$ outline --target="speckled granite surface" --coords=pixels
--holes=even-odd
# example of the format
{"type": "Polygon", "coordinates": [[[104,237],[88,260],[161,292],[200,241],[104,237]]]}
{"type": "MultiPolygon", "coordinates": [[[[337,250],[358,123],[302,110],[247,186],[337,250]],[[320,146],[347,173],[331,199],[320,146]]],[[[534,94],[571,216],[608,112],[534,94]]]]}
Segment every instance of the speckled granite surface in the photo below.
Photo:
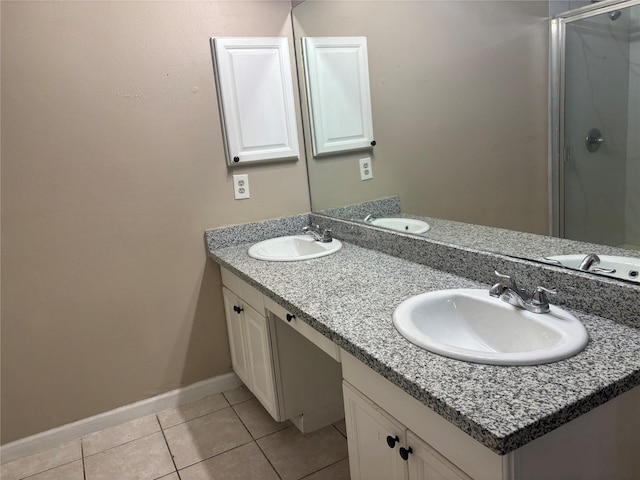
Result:
{"type": "Polygon", "coordinates": [[[572,270],[467,247],[463,247],[417,235],[406,234],[312,213],[310,219],[324,228],[331,228],[337,238],[362,247],[375,250],[484,283],[496,283],[495,271],[510,275],[527,291],[532,291],[537,286],[552,287],[558,289],[558,295],[549,299],[553,304],[573,308],[603,316],[634,327],[640,327],[640,284],[572,270]]]}
{"type": "Polygon", "coordinates": [[[399,217],[419,219],[429,223],[431,229],[424,233],[415,235],[449,244],[521,258],[542,260],[542,258],[554,255],[596,253],[600,255],[614,255],[640,258],[640,250],[632,250],[535,234],[423,216],[401,213],[401,206],[399,196],[386,198],[319,212],[320,214],[343,220],[354,220],[373,228],[378,228],[362,221],[369,213],[375,217],[399,217]]]}
{"type": "Polygon", "coordinates": [[[231,226],[215,229],[210,229],[205,231],[205,239],[208,250],[211,250],[246,243],[250,244],[280,236],[302,234],[302,228],[310,224],[310,217],[308,213],[296,216],[250,223],[231,226]]]}
{"type": "Polygon", "coordinates": [[[495,452],[505,454],[640,384],[640,330],[614,321],[572,310],[584,324],[590,335],[590,342],[584,351],[572,358],[551,364],[532,367],[503,367],[467,363],[432,354],[408,342],[394,328],[391,317],[396,306],[407,297],[427,291],[451,288],[490,288],[488,285],[344,242],[343,250],[329,256],[302,262],[261,262],[247,255],[248,244],[210,250],[210,257],[259,289],[395,384],[495,452]]]}
{"type": "Polygon", "coordinates": [[[364,220],[365,216],[372,215],[375,217],[396,216],[400,216],[401,209],[399,196],[394,196],[361,203],[322,211],[321,213],[328,216],[349,220],[364,220]]]}

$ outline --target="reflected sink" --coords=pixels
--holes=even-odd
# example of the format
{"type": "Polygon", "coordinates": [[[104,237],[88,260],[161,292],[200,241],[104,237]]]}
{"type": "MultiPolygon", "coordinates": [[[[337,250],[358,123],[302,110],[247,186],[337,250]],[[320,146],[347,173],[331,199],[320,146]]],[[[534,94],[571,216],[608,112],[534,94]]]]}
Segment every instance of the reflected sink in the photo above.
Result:
{"type": "Polygon", "coordinates": [[[295,236],[288,236],[278,237],[263,241],[255,244],[250,247],[248,253],[252,258],[269,261],[298,261],[316,258],[328,255],[336,252],[342,248],[340,240],[334,239],[330,242],[325,243],[314,240],[310,235],[297,235],[295,236]]]}
{"type": "Polygon", "coordinates": [[[407,233],[419,234],[426,232],[430,229],[430,225],[423,221],[409,218],[393,217],[389,217],[385,218],[376,218],[369,222],[373,225],[407,233]]]}
{"type": "Polygon", "coordinates": [[[412,297],[402,302],[396,309],[393,315],[394,324],[400,333],[411,342],[427,350],[447,357],[471,362],[496,365],[535,365],[553,362],[572,356],[583,350],[588,341],[588,333],[578,318],[553,305],[547,314],[535,314],[508,304],[502,300],[490,296],[488,290],[470,289],[456,289],[430,292],[412,297]]]}
{"type": "MultiPolygon", "coordinates": [[[[587,271],[591,273],[596,273],[609,276],[616,278],[640,282],[640,258],[605,255],[597,255],[600,259],[600,263],[594,265],[587,271]]],[[[559,255],[543,257],[542,260],[549,263],[579,270],[579,266],[586,255],[584,254],[578,254],[576,255],[559,255]]]]}

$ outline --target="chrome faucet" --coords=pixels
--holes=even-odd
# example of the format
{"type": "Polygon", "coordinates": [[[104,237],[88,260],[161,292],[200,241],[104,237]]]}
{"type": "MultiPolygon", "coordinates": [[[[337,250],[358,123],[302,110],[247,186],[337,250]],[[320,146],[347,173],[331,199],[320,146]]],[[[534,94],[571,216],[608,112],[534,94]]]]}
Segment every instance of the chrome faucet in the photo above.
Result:
{"type": "Polygon", "coordinates": [[[320,227],[316,224],[311,224],[313,225],[303,227],[303,232],[310,235],[317,241],[324,243],[330,243],[333,239],[331,233],[331,229],[325,229],[321,231],[320,227]]]}
{"type": "Polygon", "coordinates": [[[580,270],[584,271],[588,271],[592,266],[596,266],[600,263],[600,259],[597,254],[592,253],[585,256],[585,257],[581,262],[578,268],[580,270]]]}
{"type": "Polygon", "coordinates": [[[554,290],[538,286],[532,295],[527,294],[526,292],[519,288],[515,280],[509,276],[501,274],[495,270],[495,274],[499,277],[505,279],[507,283],[498,283],[492,286],[489,292],[490,295],[517,307],[522,308],[533,313],[548,313],[550,310],[547,294],[554,295],[558,292],[554,290]]]}
{"type": "Polygon", "coordinates": [[[601,260],[597,254],[592,253],[585,256],[578,267],[579,270],[597,273],[611,274],[616,272],[616,269],[610,268],[603,268],[596,266],[599,265],[601,260]]]}

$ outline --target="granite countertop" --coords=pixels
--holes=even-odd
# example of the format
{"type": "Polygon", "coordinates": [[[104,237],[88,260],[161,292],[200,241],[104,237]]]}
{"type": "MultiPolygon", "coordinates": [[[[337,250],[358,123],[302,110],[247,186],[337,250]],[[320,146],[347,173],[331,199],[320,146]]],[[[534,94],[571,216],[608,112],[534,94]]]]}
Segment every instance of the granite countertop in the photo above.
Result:
{"type": "Polygon", "coordinates": [[[422,265],[343,242],[343,249],[331,256],[300,262],[265,262],[252,259],[247,255],[248,245],[209,249],[209,256],[260,290],[389,380],[496,453],[505,454],[519,447],[640,384],[640,330],[611,320],[569,309],[587,328],[591,339],[584,351],[571,358],[547,365],[510,367],[475,364],[451,359],[431,353],[412,344],[398,333],[392,323],[392,312],[401,301],[411,296],[428,291],[455,288],[490,288],[486,285],[422,265]]]}

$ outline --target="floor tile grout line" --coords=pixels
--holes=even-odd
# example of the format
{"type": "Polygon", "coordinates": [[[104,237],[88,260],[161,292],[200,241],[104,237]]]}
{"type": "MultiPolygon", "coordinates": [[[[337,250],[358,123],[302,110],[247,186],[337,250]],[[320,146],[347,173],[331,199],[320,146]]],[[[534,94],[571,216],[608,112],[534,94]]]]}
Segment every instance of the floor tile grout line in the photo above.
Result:
{"type": "Polygon", "coordinates": [[[81,454],[82,465],[83,475],[83,480],[87,480],[85,463],[84,448],[84,446],[82,440],[80,440],[81,454]]]}
{"type": "MultiPolygon", "coordinates": [[[[251,397],[253,398],[246,399],[232,404],[227,398],[227,401],[230,405],[232,407],[246,403],[253,400],[257,400],[257,398],[255,397],[251,397]]],[[[226,400],[226,397],[225,398],[226,400]]]]}
{"type": "Polygon", "coordinates": [[[223,396],[231,406],[245,402],[253,399],[256,398],[245,385],[240,386],[242,387],[237,387],[233,389],[228,390],[221,392],[223,396]],[[225,393],[243,387],[246,389],[251,393],[251,397],[232,404],[230,399],[225,395],[225,393]]]}
{"type": "Polygon", "coordinates": [[[228,405],[217,410],[214,410],[198,416],[189,419],[181,422],[164,427],[158,418],[161,430],[165,430],[170,429],[177,426],[182,425],[189,422],[203,417],[211,414],[219,412],[227,408],[233,408],[233,406],[229,404],[228,405]]]}
{"type": "Polygon", "coordinates": [[[347,435],[340,430],[335,424],[332,424],[333,427],[346,439],[347,439],[347,435]]]}
{"type": "Polygon", "coordinates": [[[236,417],[240,422],[243,426],[253,441],[257,441],[256,440],[251,432],[245,423],[240,416],[233,407],[234,406],[231,406],[231,410],[232,410],[236,417]]]}
{"type": "Polygon", "coordinates": [[[180,474],[176,465],[174,456],[172,452],[164,431],[162,428],[158,415],[156,413],[156,419],[159,426],[163,438],[169,454],[170,454],[171,460],[179,480],[181,479],[180,474]]]}
{"type": "Polygon", "coordinates": [[[18,480],[28,480],[28,479],[46,472],[48,472],[57,468],[65,466],[78,461],[82,461],[84,459],[80,458],[79,458],[74,460],[63,463],[32,474],[25,476],[20,476],[19,475],[18,480]]]}
{"type": "Polygon", "coordinates": [[[343,461],[349,457],[347,456],[348,457],[344,457],[339,460],[335,462],[325,466],[315,471],[305,475],[296,480],[303,480],[323,470],[331,467],[343,461]]]}
{"type": "Polygon", "coordinates": [[[257,437],[252,433],[241,417],[239,413],[235,410],[234,406],[231,407],[238,418],[248,432],[252,439],[255,441],[265,438],[271,435],[282,431],[291,426],[294,426],[290,421],[288,425],[285,425],[287,421],[283,422],[277,422],[283,427],[275,431],[270,432],[261,436],[257,437]]]}
{"type": "Polygon", "coordinates": [[[253,439],[243,443],[226,450],[219,452],[189,464],[182,467],[176,471],[179,473],[180,470],[184,470],[188,468],[211,459],[227,453],[239,448],[247,445],[251,443],[256,443],[253,439]]]}
{"type": "MultiPolygon", "coordinates": [[[[266,453],[260,444],[256,441],[253,442],[257,445],[257,446],[273,470],[276,474],[279,480],[283,480],[282,477],[278,471],[275,466],[271,461],[266,453]]],[[[264,438],[266,437],[261,437],[264,438]]]]}
{"type": "MultiPolygon", "coordinates": [[[[240,416],[235,410],[232,405],[232,409],[237,417],[241,423],[245,428],[249,434],[252,439],[252,442],[256,445],[276,474],[279,480],[282,480],[282,478],[277,470],[269,458],[266,453],[259,444],[257,440],[253,435],[240,416]]],[[[271,434],[265,435],[259,438],[265,438],[270,435],[279,432],[272,432],[271,434]]],[[[253,399],[249,399],[248,401],[253,399]]],[[[283,430],[278,430],[281,431],[283,430]]]]}
{"type": "Polygon", "coordinates": [[[91,457],[100,454],[104,453],[119,447],[136,441],[156,434],[162,431],[162,429],[159,430],[136,438],[119,444],[97,452],[86,455],[86,458],[83,453],[83,459],[91,457]]]}

